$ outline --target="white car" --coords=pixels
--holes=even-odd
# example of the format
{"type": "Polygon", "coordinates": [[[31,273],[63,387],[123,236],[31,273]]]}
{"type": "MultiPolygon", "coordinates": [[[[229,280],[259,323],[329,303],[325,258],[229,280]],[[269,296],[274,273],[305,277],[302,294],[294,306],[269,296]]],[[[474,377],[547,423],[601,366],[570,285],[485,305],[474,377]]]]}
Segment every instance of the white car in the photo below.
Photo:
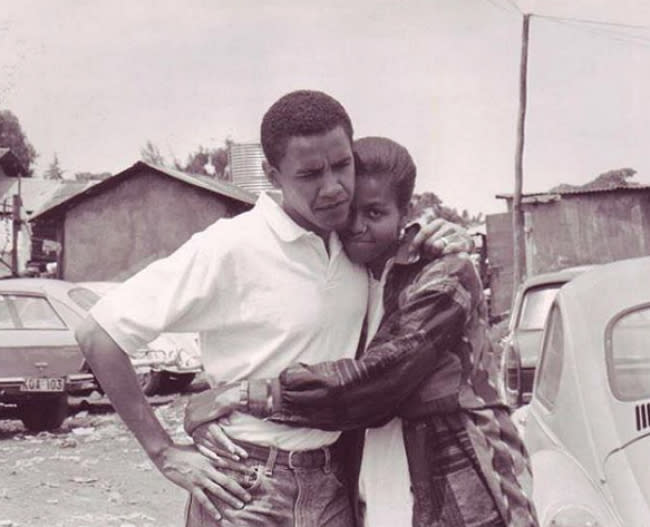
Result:
{"type": "MultiPolygon", "coordinates": [[[[194,333],[170,333],[162,333],[158,338],[148,344],[146,348],[139,350],[138,356],[132,357],[132,362],[135,368],[143,390],[146,395],[151,395],[162,392],[175,391],[182,391],[192,382],[196,374],[202,371],[198,335],[194,333]]],[[[102,296],[119,285],[119,282],[101,281],[78,282],[78,285],[97,294],[93,304],[102,296]]]]}
{"type": "Polygon", "coordinates": [[[580,275],[561,288],[553,302],[543,332],[540,360],[534,382],[532,399],[519,424],[523,429],[524,441],[530,454],[533,473],[533,496],[541,527],[563,526],[646,527],[650,525],[650,298],[650,256],[602,265],[580,275]]]}

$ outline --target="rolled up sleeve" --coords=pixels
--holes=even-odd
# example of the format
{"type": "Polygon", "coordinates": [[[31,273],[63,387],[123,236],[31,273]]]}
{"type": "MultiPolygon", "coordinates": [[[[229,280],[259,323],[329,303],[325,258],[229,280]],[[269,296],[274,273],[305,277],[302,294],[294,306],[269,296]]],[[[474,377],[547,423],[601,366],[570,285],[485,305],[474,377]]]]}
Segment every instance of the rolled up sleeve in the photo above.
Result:
{"type": "Polygon", "coordinates": [[[164,331],[200,331],[209,327],[214,310],[218,309],[220,296],[219,283],[229,283],[227,247],[217,248],[209,242],[216,224],[202,232],[196,234],[176,251],[167,257],[154,262],[108,293],[89,312],[93,318],[126,353],[133,354],[164,331]]]}

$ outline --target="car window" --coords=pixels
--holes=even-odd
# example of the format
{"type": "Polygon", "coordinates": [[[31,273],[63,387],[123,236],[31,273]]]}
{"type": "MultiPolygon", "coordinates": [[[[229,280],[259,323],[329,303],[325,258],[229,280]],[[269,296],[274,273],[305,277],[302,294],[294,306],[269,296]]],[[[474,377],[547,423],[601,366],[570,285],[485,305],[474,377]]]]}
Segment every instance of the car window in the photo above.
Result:
{"type": "Polygon", "coordinates": [[[83,309],[87,311],[91,309],[100,298],[101,297],[89,289],[82,287],[77,287],[68,291],[68,295],[73,302],[77,305],[83,309]]]}
{"type": "Polygon", "coordinates": [[[55,311],[46,298],[38,296],[7,295],[6,297],[13,305],[19,321],[19,329],[66,329],[65,324],[55,311]]]}
{"type": "Polygon", "coordinates": [[[548,326],[544,336],[541,360],[537,373],[535,394],[549,409],[553,408],[559,389],[563,363],[564,339],[562,322],[559,308],[555,304],[551,310],[548,321],[548,326]]]}
{"type": "Polygon", "coordinates": [[[77,313],[74,309],[60,301],[53,298],[49,298],[53,306],[56,310],[58,314],[62,317],[68,326],[73,329],[79,326],[83,320],[83,317],[77,313]]]}
{"type": "Polygon", "coordinates": [[[606,331],[606,342],[608,374],[612,390],[616,397],[623,400],[630,400],[645,399],[650,397],[650,305],[633,309],[615,318],[606,331]]]}
{"type": "Polygon", "coordinates": [[[11,329],[15,328],[15,324],[13,319],[11,313],[9,306],[9,302],[4,295],[0,295],[0,329],[11,329]]]}
{"type": "Polygon", "coordinates": [[[529,289],[524,293],[522,305],[517,326],[518,329],[527,330],[542,330],[551,305],[558,291],[564,283],[555,283],[529,289]]]}

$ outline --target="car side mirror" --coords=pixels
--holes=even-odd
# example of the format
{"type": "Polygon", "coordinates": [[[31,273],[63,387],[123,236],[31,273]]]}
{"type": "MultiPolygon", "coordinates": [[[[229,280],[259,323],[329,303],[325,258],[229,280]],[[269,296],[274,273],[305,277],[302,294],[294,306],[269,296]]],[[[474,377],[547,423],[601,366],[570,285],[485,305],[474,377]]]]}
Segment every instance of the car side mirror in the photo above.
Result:
{"type": "Polygon", "coordinates": [[[508,343],[503,352],[501,364],[501,373],[503,377],[503,390],[506,403],[510,408],[514,409],[522,405],[521,371],[521,357],[511,343],[508,343]]]}

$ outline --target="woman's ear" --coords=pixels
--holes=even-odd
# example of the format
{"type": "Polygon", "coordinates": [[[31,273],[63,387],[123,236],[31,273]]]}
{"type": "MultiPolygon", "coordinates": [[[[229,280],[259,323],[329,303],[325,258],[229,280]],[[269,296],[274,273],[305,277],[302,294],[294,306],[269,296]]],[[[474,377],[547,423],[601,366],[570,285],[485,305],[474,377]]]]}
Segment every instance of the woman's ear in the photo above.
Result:
{"type": "Polygon", "coordinates": [[[272,185],[276,188],[280,188],[277,178],[277,174],[278,170],[270,164],[267,160],[263,160],[262,165],[263,170],[267,178],[272,185]]]}

